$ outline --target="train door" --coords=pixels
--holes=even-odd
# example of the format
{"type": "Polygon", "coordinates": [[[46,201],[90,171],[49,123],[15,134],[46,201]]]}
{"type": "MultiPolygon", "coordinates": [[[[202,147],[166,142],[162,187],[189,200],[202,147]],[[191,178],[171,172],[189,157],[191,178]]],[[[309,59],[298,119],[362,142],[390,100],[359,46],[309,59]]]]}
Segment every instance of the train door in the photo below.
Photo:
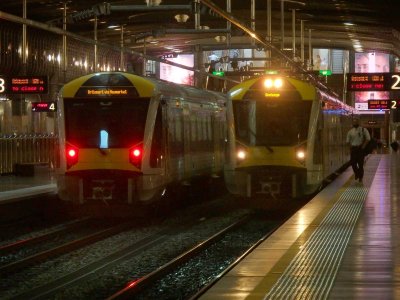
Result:
{"type": "Polygon", "coordinates": [[[159,105],[156,115],[154,127],[151,147],[150,154],[150,159],[149,163],[151,168],[165,169],[165,155],[166,149],[164,139],[165,141],[165,130],[163,124],[164,123],[162,109],[161,105],[159,105]]]}
{"type": "Polygon", "coordinates": [[[223,163],[224,148],[221,142],[224,142],[225,138],[225,128],[224,123],[221,119],[222,114],[220,114],[217,110],[212,116],[212,120],[213,136],[212,141],[213,139],[213,145],[214,167],[214,172],[218,172],[222,167],[223,163]]]}
{"type": "Polygon", "coordinates": [[[183,118],[182,116],[183,124],[183,146],[184,156],[183,154],[184,160],[184,176],[186,177],[190,177],[192,173],[193,168],[192,161],[192,156],[191,152],[192,148],[192,140],[194,137],[192,136],[191,115],[191,107],[189,103],[185,103],[182,108],[182,112],[183,118]]]}

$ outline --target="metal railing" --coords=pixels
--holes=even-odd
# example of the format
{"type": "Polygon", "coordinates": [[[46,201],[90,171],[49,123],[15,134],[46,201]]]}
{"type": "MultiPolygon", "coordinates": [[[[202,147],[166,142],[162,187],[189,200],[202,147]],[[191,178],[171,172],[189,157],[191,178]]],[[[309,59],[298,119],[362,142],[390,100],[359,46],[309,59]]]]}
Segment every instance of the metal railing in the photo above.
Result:
{"type": "Polygon", "coordinates": [[[48,163],[50,169],[55,165],[56,151],[57,136],[49,134],[22,134],[18,135],[14,134],[8,135],[0,135],[0,174],[10,174],[15,172],[15,165],[25,163],[48,163]]]}

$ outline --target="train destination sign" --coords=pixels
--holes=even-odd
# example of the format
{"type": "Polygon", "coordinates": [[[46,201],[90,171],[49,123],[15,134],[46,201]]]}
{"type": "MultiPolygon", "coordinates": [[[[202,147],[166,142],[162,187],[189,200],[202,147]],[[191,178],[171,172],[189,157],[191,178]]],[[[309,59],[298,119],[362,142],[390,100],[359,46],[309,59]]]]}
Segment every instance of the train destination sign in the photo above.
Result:
{"type": "Polygon", "coordinates": [[[138,92],[135,87],[131,86],[116,86],[108,87],[98,86],[88,87],[84,86],[79,88],[79,89],[75,95],[75,97],[119,97],[117,98],[124,97],[137,97],[139,96],[138,92]]]}
{"type": "Polygon", "coordinates": [[[48,94],[48,76],[0,76],[0,94],[48,94]]]}
{"type": "Polygon", "coordinates": [[[389,91],[400,90],[400,73],[348,73],[347,76],[347,91],[389,91]]]}
{"type": "Polygon", "coordinates": [[[400,100],[384,99],[375,99],[373,100],[368,100],[368,109],[385,110],[395,109],[399,108],[400,104],[400,100]]]}
{"type": "Polygon", "coordinates": [[[35,112],[52,112],[56,111],[56,102],[32,102],[32,111],[35,112]]]}

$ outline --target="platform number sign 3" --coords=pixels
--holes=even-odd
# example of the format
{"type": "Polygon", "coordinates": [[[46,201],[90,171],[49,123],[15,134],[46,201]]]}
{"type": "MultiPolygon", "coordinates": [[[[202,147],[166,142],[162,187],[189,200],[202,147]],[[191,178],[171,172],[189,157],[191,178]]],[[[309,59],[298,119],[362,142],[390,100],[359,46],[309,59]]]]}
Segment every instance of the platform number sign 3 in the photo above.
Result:
{"type": "Polygon", "coordinates": [[[5,90],[5,80],[4,79],[0,77],[0,93],[3,93],[5,90]]]}

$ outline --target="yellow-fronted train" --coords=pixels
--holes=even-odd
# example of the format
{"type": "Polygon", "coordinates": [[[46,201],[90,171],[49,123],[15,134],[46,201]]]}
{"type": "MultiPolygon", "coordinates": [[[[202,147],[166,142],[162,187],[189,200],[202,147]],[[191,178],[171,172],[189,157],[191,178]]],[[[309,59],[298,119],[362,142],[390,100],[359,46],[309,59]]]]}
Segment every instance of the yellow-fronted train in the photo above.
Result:
{"type": "Polygon", "coordinates": [[[79,206],[92,204],[113,207],[117,205],[130,206],[162,200],[164,194],[183,185],[189,185],[201,178],[209,179],[224,176],[224,170],[228,175],[231,171],[234,158],[234,138],[232,108],[225,95],[200,89],[190,86],[184,86],[122,72],[100,72],[78,78],[64,85],[60,91],[58,100],[59,158],[57,169],[58,194],[62,200],[69,201],[79,206]]]}
{"type": "Polygon", "coordinates": [[[345,104],[331,93],[307,81],[288,76],[266,75],[245,81],[231,89],[229,93],[233,106],[235,126],[237,159],[235,183],[230,186],[231,192],[247,197],[262,196],[275,197],[282,196],[293,198],[314,193],[319,189],[325,180],[329,179],[332,174],[347,166],[349,158],[346,142],[346,134],[351,125],[351,118],[355,112],[353,108],[345,104]]]}

